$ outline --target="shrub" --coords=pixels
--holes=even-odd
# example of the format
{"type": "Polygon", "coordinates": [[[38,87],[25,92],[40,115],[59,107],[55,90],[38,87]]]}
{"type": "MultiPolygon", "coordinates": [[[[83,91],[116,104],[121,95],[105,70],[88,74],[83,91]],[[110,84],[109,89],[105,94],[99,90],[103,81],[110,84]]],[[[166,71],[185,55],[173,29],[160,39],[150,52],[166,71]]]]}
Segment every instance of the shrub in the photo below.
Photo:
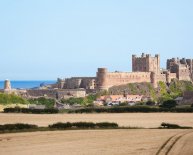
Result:
{"type": "Polygon", "coordinates": [[[161,125],[163,128],[172,129],[190,129],[193,127],[181,126],[176,124],[166,123],[162,122],[164,123],[161,123],[161,125]]]}
{"type": "Polygon", "coordinates": [[[161,123],[161,126],[164,128],[172,128],[172,129],[176,128],[180,128],[180,126],[176,124],[164,123],[165,122],[161,123]]]}
{"type": "Polygon", "coordinates": [[[51,125],[49,125],[49,128],[64,129],[73,127],[71,126],[73,125],[69,122],[65,123],[59,122],[51,125]]]}
{"type": "Polygon", "coordinates": [[[151,106],[155,105],[155,102],[150,100],[146,102],[146,105],[151,106]]]}
{"type": "Polygon", "coordinates": [[[48,99],[44,97],[41,97],[36,99],[31,99],[27,100],[31,103],[30,104],[44,105],[48,108],[53,108],[54,107],[55,101],[54,99],[48,99]]]}
{"type": "Polygon", "coordinates": [[[117,128],[118,126],[118,124],[116,123],[102,122],[98,123],[96,123],[96,127],[97,126],[100,128],[117,128]]]}
{"type": "Polygon", "coordinates": [[[89,122],[74,122],[76,123],[72,123],[73,128],[74,127],[81,128],[95,128],[96,124],[95,126],[95,123],[89,122]]]}
{"type": "Polygon", "coordinates": [[[62,99],[61,102],[63,103],[67,103],[71,105],[76,104],[81,104],[79,105],[85,104],[85,101],[86,99],[82,97],[77,98],[71,97],[68,99],[62,99]]]}
{"type": "Polygon", "coordinates": [[[120,106],[127,106],[128,104],[128,102],[123,102],[118,105],[120,106]]]}
{"type": "Polygon", "coordinates": [[[13,94],[10,94],[0,93],[0,104],[4,104],[5,105],[10,104],[14,104],[18,103],[23,104],[28,104],[28,101],[21,97],[13,94]]]}
{"type": "Polygon", "coordinates": [[[175,100],[166,100],[168,101],[164,101],[160,107],[165,108],[172,108],[176,107],[177,104],[175,100]]]}

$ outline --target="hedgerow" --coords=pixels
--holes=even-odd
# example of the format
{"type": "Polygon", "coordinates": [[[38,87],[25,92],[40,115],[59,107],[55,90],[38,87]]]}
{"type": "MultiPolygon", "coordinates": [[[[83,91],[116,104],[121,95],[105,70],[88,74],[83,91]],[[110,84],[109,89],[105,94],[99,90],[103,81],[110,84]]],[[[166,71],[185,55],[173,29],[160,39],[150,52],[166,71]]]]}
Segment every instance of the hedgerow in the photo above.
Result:
{"type": "Polygon", "coordinates": [[[0,131],[4,131],[9,130],[7,131],[16,130],[33,129],[37,129],[39,127],[37,125],[27,124],[18,123],[14,124],[10,124],[0,125],[0,131]]]}
{"type": "Polygon", "coordinates": [[[144,113],[157,112],[193,112],[193,107],[174,108],[157,107],[143,106],[118,106],[114,107],[110,107],[94,108],[92,107],[71,110],[68,111],[68,113],[125,113],[140,112],[144,113]]]}
{"type": "Polygon", "coordinates": [[[57,113],[60,111],[57,109],[52,108],[48,109],[34,109],[22,108],[16,107],[14,108],[4,108],[4,113],[25,113],[40,114],[50,114],[57,113]]]}
{"type": "Polygon", "coordinates": [[[62,129],[77,128],[82,128],[80,129],[89,128],[94,128],[92,129],[97,128],[118,128],[118,124],[116,123],[103,122],[99,123],[85,122],[76,122],[72,123],[68,122],[65,123],[59,122],[51,125],[49,125],[49,128],[54,129],[62,129]]]}

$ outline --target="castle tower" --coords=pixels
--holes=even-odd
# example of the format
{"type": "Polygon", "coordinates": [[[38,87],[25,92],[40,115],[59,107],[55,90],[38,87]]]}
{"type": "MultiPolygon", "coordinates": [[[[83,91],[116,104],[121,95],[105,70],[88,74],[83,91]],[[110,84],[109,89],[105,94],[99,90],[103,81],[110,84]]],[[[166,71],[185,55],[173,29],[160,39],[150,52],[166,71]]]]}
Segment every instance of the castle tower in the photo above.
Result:
{"type": "Polygon", "coordinates": [[[160,55],[158,54],[156,54],[155,57],[157,59],[156,70],[157,74],[160,74],[160,55]]]}
{"type": "Polygon", "coordinates": [[[155,72],[151,72],[151,76],[150,74],[151,78],[151,83],[152,83],[154,88],[157,88],[158,86],[157,81],[157,77],[155,72]]]}
{"type": "Polygon", "coordinates": [[[11,90],[11,84],[9,80],[7,78],[4,83],[4,90],[11,90]]]}
{"type": "Polygon", "coordinates": [[[97,77],[97,86],[99,90],[108,90],[107,75],[108,71],[107,68],[98,68],[97,77]]]}
{"type": "Polygon", "coordinates": [[[171,82],[170,72],[168,70],[166,73],[166,82],[169,83],[171,82]]]}
{"type": "Polygon", "coordinates": [[[57,81],[58,87],[59,89],[63,89],[65,84],[65,80],[58,78],[57,81]]]}
{"type": "Polygon", "coordinates": [[[155,56],[156,57],[152,57],[150,54],[146,54],[142,53],[141,57],[136,57],[136,55],[132,55],[132,71],[135,72],[156,72],[154,73],[159,74],[160,72],[160,57],[157,53],[155,56]]]}

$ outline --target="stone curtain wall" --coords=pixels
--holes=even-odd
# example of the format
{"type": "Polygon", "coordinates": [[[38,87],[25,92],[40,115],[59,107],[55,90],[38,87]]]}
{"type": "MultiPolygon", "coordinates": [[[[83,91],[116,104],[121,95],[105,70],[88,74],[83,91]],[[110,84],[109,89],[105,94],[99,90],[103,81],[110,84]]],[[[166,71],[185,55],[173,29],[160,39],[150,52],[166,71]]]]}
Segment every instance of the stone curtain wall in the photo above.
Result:
{"type": "Polygon", "coordinates": [[[125,72],[107,72],[107,69],[103,69],[105,70],[105,72],[101,73],[99,68],[97,75],[99,76],[97,77],[98,83],[98,88],[101,89],[108,89],[108,88],[113,86],[125,84],[132,83],[150,82],[152,81],[151,78],[151,73],[149,72],[129,72],[131,73],[125,72]]]}
{"type": "Polygon", "coordinates": [[[73,77],[71,78],[65,79],[64,89],[75,89],[80,88],[91,89],[95,89],[96,85],[96,77],[73,77]]]}
{"type": "Polygon", "coordinates": [[[53,98],[57,98],[61,99],[62,98],[77,97],[85,97],[86,93],[86,91],[84,90],[75,89],[77,90],[70,89],[58,90],[51,89],[53,90],[41,90],[37,89],[35,90],[27,90],[27,96],[28,98],[32,97],[30,98],[44,97],[53,98]]]}

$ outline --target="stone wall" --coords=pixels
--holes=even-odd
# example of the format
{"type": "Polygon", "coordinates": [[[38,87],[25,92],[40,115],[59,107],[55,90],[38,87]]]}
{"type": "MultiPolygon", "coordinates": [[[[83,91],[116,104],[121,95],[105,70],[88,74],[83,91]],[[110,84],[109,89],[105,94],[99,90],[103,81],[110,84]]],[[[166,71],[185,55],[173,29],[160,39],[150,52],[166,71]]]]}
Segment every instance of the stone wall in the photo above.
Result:
{"type": "Polygon", "coordinates": [[[113,86],[125,84],[132,83],[150,82],[152,82],[151,77],[151,72],[108,72],[106,68],[99,68],[97,74],[97,87],[100,89],[108,89],[108,88],[113,86]]]}
{"type": "Polygon", "coordinates": [[[41,97],[56,98],[60,99],[63,98],[78,97],[85,97],[86,95],[86,91],[81,89],[74,89],[76,90],[71,89],[67,89],[59,90],[54,89],[46,90],[48,89],[43,90],[39,89],[29,89],[31,90],[27,90],[26,95],[27,98],[34,98],[41,97]]]}
{"type": "Polygon", "coordinates": [[[166,73],[159,73],[161,74],[157,75],[157,81],[161,81],[166,82],[166,73]]]}
{"type": "Polygon", "coordinates": [[[96,77],[73,77],[71,78],[67,78],[63,80],[62,79],[58,79],[58,88],[61,89],[76,89],[80,88],[89,89],[95,89],[96,87],[96,77]]]}
{"type": "Polygon", "coordinates": [[[185,80],[189,81],[191,77],[190,78],[190,73],[189,69],[186,65],[182,64],[179,64],[178,67],[177,76],[179,80],[185,80]]]}
{"type": "Polygon", "coordinates": [[[193,104],[193,92],[191,91],[185,91],[183,94],[183,103],[188,104],[193,104]]]}

